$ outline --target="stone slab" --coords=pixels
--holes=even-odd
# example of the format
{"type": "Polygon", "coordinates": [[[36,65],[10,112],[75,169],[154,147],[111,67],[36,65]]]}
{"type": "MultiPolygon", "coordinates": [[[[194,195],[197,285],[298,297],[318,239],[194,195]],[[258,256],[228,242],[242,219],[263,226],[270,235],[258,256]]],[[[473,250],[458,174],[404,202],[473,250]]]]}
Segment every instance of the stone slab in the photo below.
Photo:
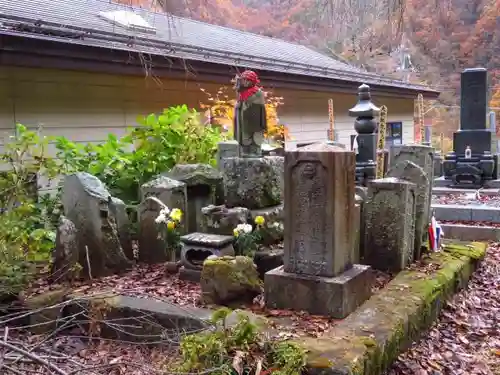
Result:
{"type": "Polygon", "coordinates": [[[441,221],[470,221],[485,222],[500,223],[500,208],[483,205],[469,205],[465,206],[456,204],[452,205],[434,204],[430,207],[434,213],[436,220],[441,221]]]}
{"type": "MultiPolygon", "coordinates": [[[[68,304],[64,310],[64,316],[69,316],[82,311],[86,313],[90,305],[98,306],[101,304],[106,307],[106,316],[114,325],[101,324],[100,337],[112,339],[117,339],[135,342],[142,344],[158,344],[165,341],[178,342],[185,333],[206,329],[210,329],[214,326],[209,322],[213,313],[210,309],[177,305],[168,302],[146,297],[136,297],[120,295],[110,293],[109,295],[102,294],[98,296],[82,296],[74,295],[68,296],[68,304]]],[[[265,323],[264,319],[248,311],[234,311],[226,320],[227,326],[234,326],[238,321],[237,313],[242,312],[254,323],[265,323]]]]}
{"type": "MultiPolygon", "coordinates": [[[[433,187],[432,192],[433,195],[441,196],[442,195],[451,195],[449,194],[456,195],[469,194],[477,192],[477,189],[450,188],[446,187],[433,187]]],[[[488,188],[490,189],[481,189],[480,192],[481,195],[491,196],[495,196],[500,195],[499,189],[488,188]]]]}
{"type": "Polygon", "coordinates": [[[441,252],[432,254],[427,262],[441,266],[429,274],[415,270],[408,270],[400,273],[382,290],[373,296],[353,313],[319,338],[306,337],[295,340],[308,353],[307,364],[307,375],[380,375],[414,342],[431,326],[448,299],[459,289],[464,288],[486,251],[486,243],[470,243],[456,244],[455,240],[441,252]]]}
{"type": "Polygon", "coordinates": [[[232,242],[234,238],[233,236],[213,234],[195,232],[183,236],[182,235],[180,239],[182,243],[189,244],[200,245],[208,247],[212,247],[216,248],[224,246],[232,242]]]}
{"type": "Polygon", "coordinates": [[[203,329],[207,329],[210,325],[209,321],[212,311],[207,309],[192,307],[183,307],[170,303],[149,298],[142,298],[112,294],[107,295],[91,296],[84,296],[71,300],[63,313],[68,316],[79,312],[85,312],[92,306],[106,306],[106,318],[113,321],[114,325],[101,324],[100,338],[117,339],[143,343],[156,343],[167,338],[174,340],[178,340],[183,332],[203,329]]]}
{"type": "Polygon", "coordinates": [[[373,281],[373,274],[370,266],[355,264],[353,267],[336,277],[325,277],[291,273],[285,272],[283,265],[266,273],[264,280],[264,289],[266,305],[268,308],[283,309],[289,309],[299,311],[306,311],[312,314],[327,316],[339,319],[345,318],[371,296],[371,288],[373,281]]]}
{"type": "Polygon", "coordinates": [[[450,224],[442,223],[441,226],[446,238],[459,240],[466,241],[500,241],[500,228],[496,227],[486,226],[479,226],[456,224],[450,224]]]}

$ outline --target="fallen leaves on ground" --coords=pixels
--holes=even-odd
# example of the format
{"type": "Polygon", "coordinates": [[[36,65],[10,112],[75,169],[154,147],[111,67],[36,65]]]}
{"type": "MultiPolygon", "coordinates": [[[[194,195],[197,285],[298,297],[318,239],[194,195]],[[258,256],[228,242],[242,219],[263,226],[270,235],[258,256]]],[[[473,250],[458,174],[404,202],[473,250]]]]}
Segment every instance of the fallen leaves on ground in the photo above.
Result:
{"type": "Polygon", "coordinates": [[[441,224],[450,224],[461,225],[476,226],[485,227],[483,226],[500,228],[500,223],[491,222],[485,221],[440,221],[441,224]]]}
{"type": "Polygon", "coordinates": [[[400,356],[397,361],[386,374],[395,375],[500,375],[500,244],[491,244],[484,262],[474,274],[466,289],[457,294],[445,307],[436,323],[420,342],[413,345],[410,350],[400,356]]]}
{"type": "Polygon", "coordinates": [[[54,370],[42,365],[37,359],[45,360],[60,370],[67,374],[147,375],[164,374],[163,369],[168,363],[177,357],[178,350],[173,347],[162,346],[152,347],[130,344],[118,341],[96,340],[83,340],[72,337],[53,337],[42,335],[31,335],[25,332],[11,332],[5,341],[34,355],[32,359],[13,350],[5,349],[0,357],[9,374],[11,369],[13,374],[35,374],[40,375],[57,374],[54,370]]]}
{"type": "MultiPolygon", "coordinates": [[[[200,305],[200,301],[201,290],[199,284],[186,281],[180,280],[177,275],[166,274],[164,265],[159,264],[157,265],[135,265],[130,271],[120,275],[114,275],[84,282],[74,282],[71,287],[73,294],[92,295],[103,293],[108,293],[119,294],[138,297],[147,297],[169,302],[182,306],[196,306],[200,305]]],[[[62,286],[59,284],[50,284],[42,279],[28,291],[26,295],[35,295],[62,286]]]]}
{"type": "Polygon", "coordinates": [[[415,262],[406,268],[407,270],[416,271],[429,275],[435,272],[441,268],[443,266],[437,263],[434,263],[428,260],[425,255],[424,255],[421,260],[415,262]]]}
{"type": "Polygon", "coordinates": [[[460,194],[437,195],[433,195],[432,200],[432,204],[442,204],[449,205],[453,204],[462,205],[486,205],[492,207],[500,207],[500,195],[487,195],[483,194],[479,191],[478,195],[474,193],[460,194]]]}
{"type": "MultiPolygon", "coordinates": [[[[129,272],[119,275],[115,275],[84,282],[80,282],[72,284],[72,292],[83,295],[92,295],[108,293],[119,294],[144,298],[151,298],[172,303],[181,306],[193,306],[202,307],[200,284],[181,280],[176,275],[166,274],[164,265],[135,265],[129,272]]],[[[255,299],[253,304],[240,307],[246,308],[256,314],[269,318],[271,327],[275,329],[281,338],[304,336],[318,337],[335,325],[338,320],[325,317],[312,315],[305,312],[286,310],[267,309],[264,304],[263,294],[255,299]]],[[[375,293],[382,289],[392,279],[391,275],[379,271],[373,270],[375,281],[371,291],[375,293]]],[[[61,285],[51,284],[41,279],[25,294],[29,296],[36,295],[60,287],[61,285]]]]}

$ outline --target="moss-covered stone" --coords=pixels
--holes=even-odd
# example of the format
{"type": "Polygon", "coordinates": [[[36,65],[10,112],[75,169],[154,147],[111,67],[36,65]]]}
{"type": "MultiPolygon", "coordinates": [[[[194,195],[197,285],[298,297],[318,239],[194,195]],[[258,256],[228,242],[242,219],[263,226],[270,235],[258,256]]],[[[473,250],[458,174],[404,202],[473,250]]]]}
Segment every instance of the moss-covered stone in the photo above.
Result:
{"type": "Polygon", "coordinates": [[[378,375],[388,368],[401,352],[407,349],[433,322],[447,299],[460,288],[466,285],[479,260],[483,258],[487,247],[485,243],[468,243],[453,241],[445,241],[443,251],[431,254],[423,260],[428,266],[426,272],[417,270],[406,270],[397,275],[386,288],[371,298],[356,311],[321,338],[303,338],[300,343],[308,353],[308,375],[378,375]]]}
{"type": "Polygon", "coordinates": [[[262,291],[262,285],[256,267],[251,258],[243,256],[230,257],[230,255],[213,259],[207,259],[204,263],[200,281],[204,302],[209,303],[224,304],[236,300],[251,300],[262,291]]]}

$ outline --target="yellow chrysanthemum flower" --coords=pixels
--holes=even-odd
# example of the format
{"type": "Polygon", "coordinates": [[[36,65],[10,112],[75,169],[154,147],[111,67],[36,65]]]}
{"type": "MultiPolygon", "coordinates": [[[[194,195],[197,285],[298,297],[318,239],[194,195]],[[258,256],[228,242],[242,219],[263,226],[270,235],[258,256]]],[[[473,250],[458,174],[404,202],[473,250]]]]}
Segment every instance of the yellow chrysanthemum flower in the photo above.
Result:
{"type": "Polygon", "coordinates": [[[239,236],[239,232],[237,228],[234,228],[233,230],[233,234],[236,238],[237,237],[239,236]]]}
{"type": "Polygon", "coordinates": [[[170,218],[178,222],[180,222],[182,218],[182,211],[180,209],[176,208],[174,208],[170,213],[170,218]]]}
{"type": "Polygon", "coordinates": [[[264,217],[259,215],[259,216],[256,217],[254,221],[256,222],[254,223],[260,226],[264,225],[265,221],[264,217]]]}
{"type": "Polygon", "coordinates": [[[171,230],[175,229],[176,225],[174,221],[168,221],[167,226],[168,229],[171,230]]]}

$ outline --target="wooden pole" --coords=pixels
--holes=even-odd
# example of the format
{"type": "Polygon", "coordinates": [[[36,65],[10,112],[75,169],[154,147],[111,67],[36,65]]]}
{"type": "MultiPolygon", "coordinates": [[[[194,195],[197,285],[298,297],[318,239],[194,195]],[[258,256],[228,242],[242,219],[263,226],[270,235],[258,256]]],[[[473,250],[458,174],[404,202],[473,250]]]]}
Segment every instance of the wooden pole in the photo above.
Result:
{"type": "Polygon", "coordinates": [[[418,119],[419,127],[420,138],[420,142],[422,145],[425,141],[425,135],[424,114],[424,108],[423,95],[418,93],[417,100],[418,119]]]}
{"type": "Polygon", "coordinates": [[[331,141],[335,141],[334,126],[334,114],[333,99],[329,99],[328,102],[329,123],[328,139],[331,141]]]}
{"type": "Polygon", "coordinates": [[[380,110],[378,131],[377,154],[377,163],[376,178],[379,179],[384,177],[385,152],[384,154],[386,137],[387,119],[387,108],[384,104],[380,110]]]}

